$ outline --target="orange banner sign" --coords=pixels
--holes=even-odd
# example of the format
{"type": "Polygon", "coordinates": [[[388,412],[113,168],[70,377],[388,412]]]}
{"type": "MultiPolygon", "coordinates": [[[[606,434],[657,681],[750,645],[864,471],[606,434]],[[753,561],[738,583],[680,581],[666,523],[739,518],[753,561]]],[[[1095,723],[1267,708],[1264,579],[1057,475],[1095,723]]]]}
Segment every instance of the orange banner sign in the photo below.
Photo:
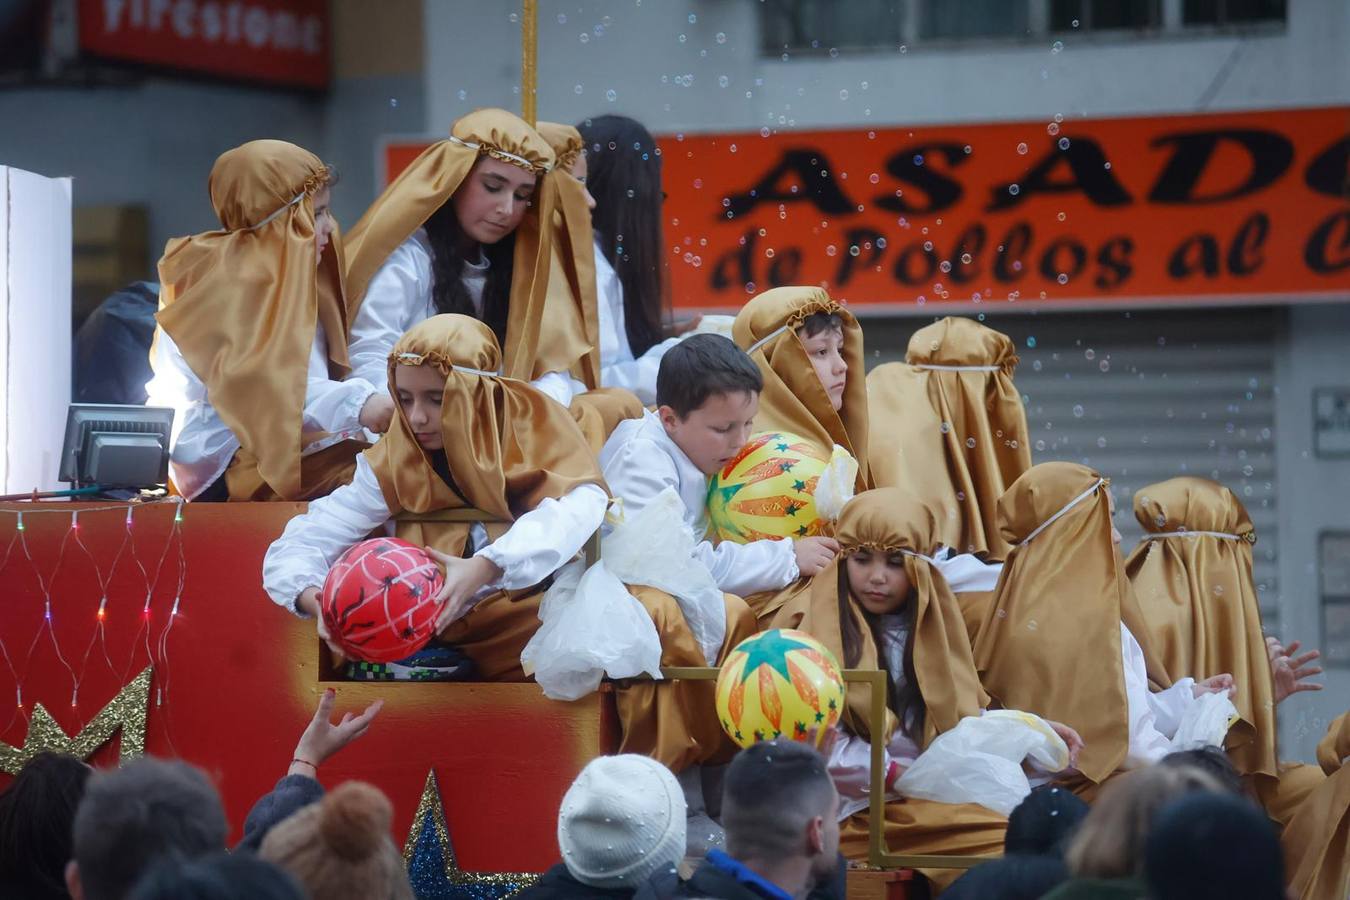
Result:
{"type": "MultiPolygon", "coordinates": [[[[784,284],[820,284],[861,312],[900,311],[922,305],[1001,304],[1088,306],[1270,302],[1350,296],[1350,107],[1201,115],[903,128],[665,136],[660,141],[668,199],[664,211],[675,302],[679,308],[732,310],[757,291],[784,284]]],[[[397,173],[426,142],[386,147],[387,178],[397,173]]]]}

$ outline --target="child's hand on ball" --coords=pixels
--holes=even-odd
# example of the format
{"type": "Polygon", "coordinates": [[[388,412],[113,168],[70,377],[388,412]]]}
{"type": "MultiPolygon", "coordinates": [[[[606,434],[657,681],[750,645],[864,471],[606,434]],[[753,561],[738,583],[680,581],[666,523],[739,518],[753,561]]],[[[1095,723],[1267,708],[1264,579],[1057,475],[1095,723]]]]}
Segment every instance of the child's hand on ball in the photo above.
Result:
{"type": "Polygon", "coordinates": [[[503,571],[493,562],[485,556],[476,556],[466,559],[450,556],[427,546],[426,552],[442,565],[445,571],[445,582],[433,599],[443,605],[436,621],[436,632],[441,632],[460,617],[468,603],[480,589],[501,577],[503,571]]]}
{"type": "Polygon", "coordinates": [[[296,608],[300,613],[315,617],[318,636],[322,639],[332,652],[340,658],[345,660],[345,655],[340,647],[333,641],[322,616],[319,603],[320,589],[316,587],[309,587],[304,590],[297,599],[296,608]]]}
{"type": "Polygon", "coordinates": [[[811,577],[823,570],[838,554],[840,546],[835,539],[828,537],[807,537],[794,540],[793,547],[796,560],[801,577],[811,577]]]}

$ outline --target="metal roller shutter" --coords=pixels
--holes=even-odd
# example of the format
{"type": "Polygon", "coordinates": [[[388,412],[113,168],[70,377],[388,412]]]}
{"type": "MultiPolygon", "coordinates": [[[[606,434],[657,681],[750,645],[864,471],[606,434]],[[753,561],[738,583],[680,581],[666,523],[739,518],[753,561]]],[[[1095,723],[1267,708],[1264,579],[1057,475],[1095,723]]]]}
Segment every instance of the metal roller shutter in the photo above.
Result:
{"type": "MultiPolygon", "coordinates": [[[[1127,553],[1143,534],[1130,509],[1136,489],[1183,473],[1207,477],[1229,486],[1245,503],[1258,534],[1253,570],[1267,628],[1278,625],[1277,542],[1274,436],[1274,364],[1277,312],[1267,307],[1235,310],[1131,311],[984,316],[984,323],[1011,336],[1021,359],[1014,379],[1026,403],[1034,461],[1067,460],[1089,465],[1111,478],[1118,509],[1116,519],[1127,553]]],[[[869,366],[903,358],[910,333],[931,321],[927,318],[864,319],[869,366]]]]}

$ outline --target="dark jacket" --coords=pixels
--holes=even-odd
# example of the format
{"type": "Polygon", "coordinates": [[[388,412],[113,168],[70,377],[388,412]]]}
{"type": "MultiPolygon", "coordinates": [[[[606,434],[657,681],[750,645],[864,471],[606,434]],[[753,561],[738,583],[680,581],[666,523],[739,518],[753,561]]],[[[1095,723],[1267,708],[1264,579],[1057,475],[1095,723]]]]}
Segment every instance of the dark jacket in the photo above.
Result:
{"type": "MultiPolygon", "coordinates": [[[[687,881],[681,880],[675,872],[657,872],[634,896],[634,900],[687,900],[691,898],[713,898],[717,900],[764,900],[763,895],[705,860],[687,881]]],[[[808,900],[845,900],[847,860],[840,854],[834,875],[830,881],[816,885],[807,895],[808,900]]]]}
{"type": "Polygon", "coordinates": [[[560,863],[554,866],[542,875],[538,882],[515,895],[515,900],[631,900],[634,894],[633,888],[603,889],[584,884],[573,877],[565,865],[560,863]]]}
{"type": "Polygon", "coordinates": [[[300,809],[322,799],[325,792],[321,784],[315,779],[300,775],[287,775],[281,779],[273,790],[257,801],[245,820],[243,838],[235,849],[257,852],[267,833],[275,826],[300,809]]]}

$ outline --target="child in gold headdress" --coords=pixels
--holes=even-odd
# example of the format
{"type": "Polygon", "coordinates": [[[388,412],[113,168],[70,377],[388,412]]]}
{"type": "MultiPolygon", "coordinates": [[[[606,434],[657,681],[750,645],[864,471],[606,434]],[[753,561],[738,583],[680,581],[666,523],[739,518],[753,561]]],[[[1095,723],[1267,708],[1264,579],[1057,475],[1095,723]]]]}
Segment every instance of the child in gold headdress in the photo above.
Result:
{"type": "Polygon", "coordinates": [[[865,489],[870,482],[867,472],[868,415],[862,330],[854,316],[819,287],[780,287],[760,294],[742,306],[733,323],[733,337],[757,364],[765,382],[755,423],[757,431],[781,430],[808,439],[828,455],[836,445],[844,447],[858,462],[857,489],[865,489]]]}
{"type": "Polygon", "coordinates": [[[1228,488],[1203,478],[1179,477],[1142,488],[1134,497],[1135,515],[1146,533],[1124,564],[1160,665],[1171,680],[1189,672],[1225,671],[1234,675],[1236,690],[1233,700],[1240,717],[1227,736],[1227,753],[1239,772],[1250,778],[1272,818],[1285,823],[1301,800],[1323,778],[1315,767],[1280,762],[1277,753],[1276,705],[1293,693],[1322,688],[1303,679],[1322,671],[1311,664],[1318,656],[1317,650],[1296,658],[1300,663],[1282,670],[1288,674],[1276,683],[1252,572],[1252,550],[1257,536],[1242,502],[1228,488]]]}
{"type": "Polygon", "coordinates": [[[223,153],[213,167],[208,188],[223,229],[170,241],[160,262],[161,302],[151,360],[156,375],[147,386],[148,403],[176,409],[170,471],[175,488],[188,500],[300,500],[323,495],[349,479],[361,444],[346,438],[360,435],[363,427],[379,430],[393,404],[373,384],[361,379],[342,380],[349,371],[340,238],[329,210],[331,171],[311,152],[282,141],[260,139],[223,153]]]}
{"type": "Polygon", "coordinates": [[[867,377],[874,434],[870,456],[874,484],[902,487],[943,509],[943,542],[960,553],[977,553],[991,560],[1005,559],[1009,547],[1000,535],[994,507],[1006,488],[1032,465],[1025,412],[1011,377],[1018,361],[1012,341],[1006,336],[968,318],[948,317],[916,331],[909,343],[905,362],[877,366],[867,377]]]}
{"type": "Polygon", "coordinates": [[[556,210],[568,231],[587,214],[580,194],[563,190],[553,151],[539,134],[516,115],[499,109],[483,109],[456,120],[449,138],[427,148],[382,194],[359,221],[349,237],[348,283],[355,307],[351,330],[351,354],[355,373],[381,387],[386,357],[399,336],[419,322],[437,313],[467,314],[488,324],[502,347],[505,375],[531,382],[566,407],[578,388],[569,375],[592,351],[576,307],[556,306],[545,316],[555,231],[551,225],[556,210]]]}
{"type": "Polygon", "coordinates": [[[1074,787],[1089,792],[1118,770],[1155,762],[1172,749],[1170,741],[1192,702],[1202,693],[1231,692],[1234,681],[1230,673],[1195,672],[1203,681],[1183,676],[1172,682],[1150,649],[1148,630],[1125,574],[1117,546],[1120,536],[1111,523],[1112,504],[1106,479],[1084,466],[1063,462],[1037,464],[1016,480],[997,504],[1002,536],[1012,547],[974,645],[974,657],[984,689],[1003,703],[1072,725],[1086,742],[1078,767],[1085,780],[1074,787]],[[1171,687],[1151,692],[1150,683],[1171,687]]]}
{"type": "MultiPolygon", "coordinates": [[[[882,669],[888,681],[885,735],[872,735],[869,721],[870,693],[864,684],[850,686],[843,723],[845,733],[832,747],[830,766],[842,798],[841,850],[850,858],[865,859],[868,847],[867,797],[870,778],[870,739],[886,741],[886,833],[890,846],[909,852],[982,856],[1000,852],[1007,823],[1005,816],[977,803],[943,803],[905,795],[900,777],[940,735],[953,730],[965,717],[979,717],[991,702],[979,681],[962,617],[937,554],[939,522],[933,510],[897,488],[864,491],[846,504],[837,524],[840,556],[812,580],[810,589],[785,605],[773,625],[806,631],[832,651],[846,668],[882,669]]],[[[1081,743],[1073,729],[1055,722],[1045,723],[1067,743],[1070,763],[1081,743]]]]}
{"type": "Polygon", "coordinates": [[[542,582],[576,554],[602,521],[608,497],[595,459],[568,413],[530,385],[497,374],[502,355],[488,326],[466,316],[438,315],[420,322],[398,341],[387,360],[387,378],[399,409],[389,433],[359,459],[353,481],[291,521],[264,560],[264,585],[274,602],[301,615],[316,615],[318,590],[333,562],[349,547],[379,528],[430,549],[447,571],[437,626],[440,639],[465,653],[485,680],[524,680],[519,654],[537,626],[542,582]],[[487,524],[407,522],[397,520],[399,512],[423,513],[445,509],[477,509],[495,519],[487,524]]]}

